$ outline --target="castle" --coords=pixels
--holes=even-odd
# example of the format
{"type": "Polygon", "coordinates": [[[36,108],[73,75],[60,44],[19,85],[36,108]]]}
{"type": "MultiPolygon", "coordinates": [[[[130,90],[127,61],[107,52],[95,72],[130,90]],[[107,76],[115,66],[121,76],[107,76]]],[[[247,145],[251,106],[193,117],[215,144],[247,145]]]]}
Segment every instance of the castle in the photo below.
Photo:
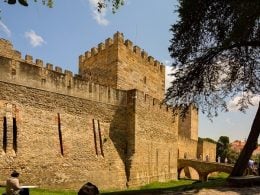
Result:
{"type": "Polygon", "coordinates": [[[155,181],[165,181],[177,179],[177,158],[197,158],[199,154],[210,154],[214,160],[214,147],[207,143],[198,144],[198,112],[196,108],[190,108],[190,112],[184,120],[177,116],[172,116],[172,108],[162,104],[165,90],[165,66],[159,62],[128,40],[124,40],[123,33],[117,32],[113,36],[84,54],[79,56],[79,73],[74,75],[71,71],[63,70],[48,63],[45,65],[41,59],[33,60],[32,56],[26,55],[23,60],[20,52],[15,50],[10,42],[4,39],[0,39],[0,120],[1,127],[0,138],[0,180],[4,181],[14,168],[21,173],[21,182],[37,185],[44,188],[58,188],[79,189],[84,182],[91,181],[102,189],[123,189],[129,186],[139,186],[155,181]]]}

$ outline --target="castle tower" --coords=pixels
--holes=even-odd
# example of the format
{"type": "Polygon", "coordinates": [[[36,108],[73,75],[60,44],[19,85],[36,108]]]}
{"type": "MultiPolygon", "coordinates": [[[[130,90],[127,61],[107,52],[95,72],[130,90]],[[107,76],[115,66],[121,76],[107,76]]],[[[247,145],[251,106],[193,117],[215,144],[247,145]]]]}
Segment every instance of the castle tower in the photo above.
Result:
{"type": "Polygon", "coordinates": [[[142,50],[137,46],[133,46],[133,43],[129,40],[124,40],[123,34],[119,32],[114,34],[113,39],[110,38],[106,39],[105,43],[99,43],[98,48],[94,48],[79,57],[79,75],[81,75],[83,79],[89,80],[104,85],[109,86],[113,88],[125,90],[137,89],[146,93],[160,100],[164,99],[165,81],[165,66],[159,62],[142,50]]]}
{"type": "Polygon", "coordinates": [[[185,118],[179,118],[179,122],[178,135],[181,136],[188,138],[192,140],[198,140],[198,110],[196,107],[192,106],[190,106],[189,109],[188,113],[187,113],[185,118]]]}

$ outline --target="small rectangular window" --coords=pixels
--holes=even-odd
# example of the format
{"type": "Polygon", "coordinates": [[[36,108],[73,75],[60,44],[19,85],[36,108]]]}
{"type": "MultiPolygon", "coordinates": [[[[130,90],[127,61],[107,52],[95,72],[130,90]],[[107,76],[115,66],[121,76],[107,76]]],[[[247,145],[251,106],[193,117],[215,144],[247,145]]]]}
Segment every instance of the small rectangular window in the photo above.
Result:
{"type": "Polygon", "coordinates": [[[89,93],[92,93],[93,89],[92,91],[92,83],[89,83],[88,88],[89,93]]]}
{"type": "Polygon", "coordinates": [[[13,149],[15,152],[16,154],[17,150],[17,127],[16,118],[13,118],[13,149]]]}
{"type": "Polygon", "coordinates": [[[111,97],[111,92],[109,87],[108,89],[108,98],[110,101],[111,97]]]}
{"type": "Polygon", "coordinates": [[[95,121],[96,120],[92,119],[93,125],[93,129],[94,141],[95,151],[96,155],[98,155],[97,144],[96,132],[95,127],[95,121]]]}
{"type": "Polygon", "coordinates": [[[6,152],[7,146],[7,119],[5,116],[3,119],[3,148],[4,152],[6,152]]]}
{"type": "Polygon", "coordinates": [[[58,131],[59,137],[60,147],[61,155],[64,155],[63,146],[62,133],[61,128],[61,124],[60,113],[57,114],[58,118],[58,131]]]}
{"type": "Polygon", "coordinates": [[[100,123],[98,119],[97,123],[98,121],[98,130],[99,136],[100,148],[101,154],[104,158],[103,147],[102,139],[101,132],[100,123]]]}
{"type": "Polygon", "coordinates": [[[156,149],[156,167],[157,177],[159,173],[159,151],[160,150],[156,149]]]}

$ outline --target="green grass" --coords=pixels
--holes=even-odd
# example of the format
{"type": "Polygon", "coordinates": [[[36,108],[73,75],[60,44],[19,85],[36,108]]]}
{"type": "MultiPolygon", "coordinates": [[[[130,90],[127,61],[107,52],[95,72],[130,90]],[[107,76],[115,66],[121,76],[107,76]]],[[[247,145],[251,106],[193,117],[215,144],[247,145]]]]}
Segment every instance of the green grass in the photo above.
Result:
{"type": "MultiPolygon", "coordinates": [[[[30,189],[30,195],[75,195],[78,193],[75,191],[66,191],[56,190],[40,189],[30,189]]],[[[0,188],[0,195],[4,192],[5,192],[5,188],[1,187],[0,188]]]]}
{"type": "Polygon", "coordinates": [[[159,189],[170,188],[174,188],[185,185],[190,185],[195,182],[192,180],[191,180],[182,179],[178,181],[172,180],[174,181],[164,182],[154,182],[141,187],[140,186],[140,190],[151,189],[159,189]]]}
{"type": "Polygon", "coordinates": [[[209,179],[226,179],[229,175],[229,174],[222,172],[218,173],[218,174],[214,176],[210,176],[209,179]]]}
{"type": "MultiPolygon", "coordinates": [[[[164,190],[177,191],[185,191],[193,189],[211,188],[213,187],[224,186],[226,181],[225,179],[227,178],[228,174],[224,173],[218,173],[220,174],[210,177],[208,182],[200,182],[192,180],[185,179],[181,179],[177,181],[172,181],[161,183],[163,182],[154,182],[136,189],[130,189],[122,191],[104,192],[100,193],[103,194],[110,195],[125,194],[137,194],[143,192],[148,192],[152,193],[161,192],[164,190]]],[[[30,195],[75,195],[78,193],[75,191],[65,191],[57,190],[37,189],[31,189],[30,191],[30,195]]],[[[0,194],[5,191],[5,188],[1,187],[0,188],[0,194]]]]}
{"type": "Polygon", "coordinates": [[[226,185],[226,179],[228,176],[228,174],[224,173],[221,172],[214,176],[210,177],[208,182],[201,182],[193,180],[187,179],[181,179],[177,181],[172,181],[161,183],[163,182],[154,182],[141,187],[138,189],[128,189],[127,191],[107,192],[103,192],[102,194],[110,195],[129,194],[137,194],[141,192],[147,192],[152,194],[156,194],[156,192],[161,192],[165,190],[168,191],[185,191],[193,189],[212,188],[226,185]]]}

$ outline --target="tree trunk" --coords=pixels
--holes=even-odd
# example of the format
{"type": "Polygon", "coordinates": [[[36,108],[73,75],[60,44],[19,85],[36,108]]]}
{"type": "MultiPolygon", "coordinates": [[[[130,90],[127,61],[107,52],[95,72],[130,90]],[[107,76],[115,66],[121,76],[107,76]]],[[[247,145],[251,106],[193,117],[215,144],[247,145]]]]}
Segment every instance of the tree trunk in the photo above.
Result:
{"type": "Polygon", "coordinates": [[[247,168],[248,162],[253,152],[257,147],[258,139],[260,132],[260,103],[259,101],[259,106],[253,122],[250,133],[247,140],[245,145],[241,152],[237,161],[230,175],[231,176],[242,176],[244,172],[245,169],[247,168]]]}

